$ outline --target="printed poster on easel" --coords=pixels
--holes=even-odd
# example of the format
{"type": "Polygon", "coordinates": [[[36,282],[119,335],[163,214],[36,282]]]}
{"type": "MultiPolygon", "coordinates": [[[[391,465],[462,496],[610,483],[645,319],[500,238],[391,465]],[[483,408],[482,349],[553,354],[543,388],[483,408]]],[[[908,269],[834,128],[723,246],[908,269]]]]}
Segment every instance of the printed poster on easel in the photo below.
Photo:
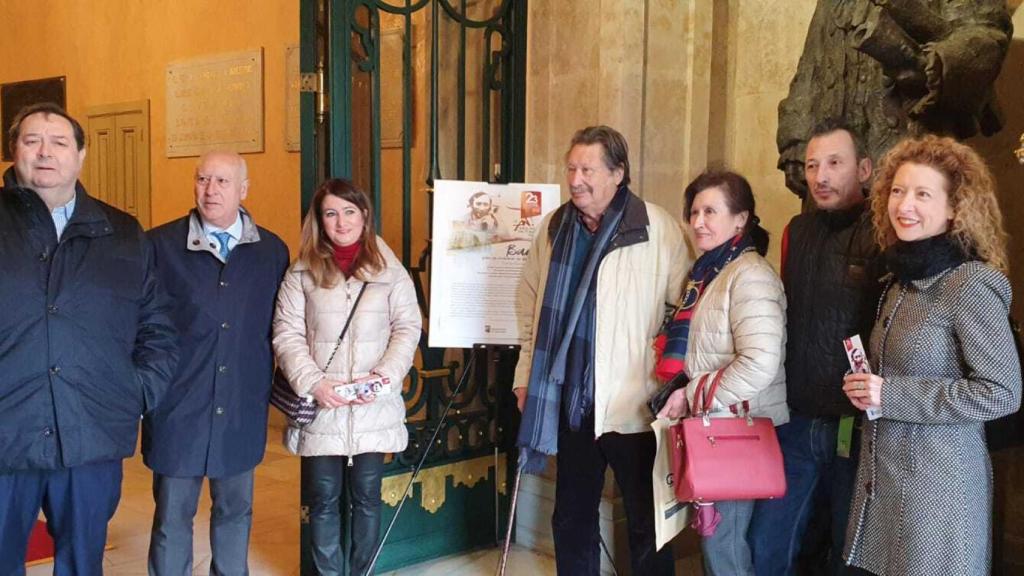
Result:
{"type": "Polygon", "coordinates": [[[437,180],[434,184],[434,196],[429,337],[430,347],[471,348],[474,344],[519,345],[517,324],[516,293],[522,269],[529,251],[531,242],[544,215],[558,207],[560,200],[560,189],[558,184],[493,184],[478,182],[437,180]]]}

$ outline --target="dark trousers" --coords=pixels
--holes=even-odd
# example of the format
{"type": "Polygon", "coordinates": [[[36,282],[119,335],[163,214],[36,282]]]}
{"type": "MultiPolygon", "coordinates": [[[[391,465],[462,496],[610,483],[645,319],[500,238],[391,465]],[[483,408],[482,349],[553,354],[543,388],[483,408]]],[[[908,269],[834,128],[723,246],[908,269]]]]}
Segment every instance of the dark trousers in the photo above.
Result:
{"type": "Polygon", "coordinates": [[[846,530],[858,462],[860,430],[854,430],[850,458],[836,455],[838,418],[812,418],[792,413],[790,422],[776,428],[783,456],[787,487],[784,498],[757,501],[748,534],[757,576],[789,576],[796,573],[796,564],[809,522],[822,505],[826,507],[825,528],[830,536],[831,550],[818,568],[820,572],[836,575],[857,573],[844,566],[842,556],[846,530]]]}
{"type": "Polygon", "coordinates": [[[567,576],[588,576],[600,574],[599,507],[607,465],[611,466],[622,495],[627,519],[632,574],[648,576],[674,575],[674,564],[670,545],[659,552],[655,550],[655,534],[653,512],[652,470],[656,451],[656,442],[653,432],[630,434],[607,433],[595,440],[593,415],[584,419],[579,431],[572,431],[563,423],[559,432],[555,506],[552,522],[557,572],[567,576]]]}
{"type": "MultiPolygon", "coordinates": [[[[153,494],[156,507],[153,521],[149,551],[149,573],[154,576],[183,576],[193,574],[193,522],[204,477],[172,477],[154,473],[153,494]]],[[[253,469],[230,477],[209,479],[211,500],[210,540],[212,555],[210,575],[248,575],[247,554],[251,525],[254,479],[253,469]]]]}
{"type": "Polygon", "coordinates": [[[0,575],[21,575],[25,573],[24,564],[29,538],[41,508],[44,512],[49,533],[55,544],[54,574],[58,576],[71,575],[101,575],[108,521],[113,517],[119,502],[122,479],[122,464],[121,459],[57,470],[30,470],[0,474],[0,575]]]}
{"type": "Polygon", "coordinates": [[[350,576],[363,576],[368,568],[379,539],[381,519],[381,486],[384,458],[383,453],[367,453],[351,457],[351,467],[349,457],[339,456],[302,457],[301,461],[304,504],[309,507],[311,554],[315,574],[326,576],[342,576],[342,554],[341,498],[343,487],[348,483],[352,507],[350,576]]]}

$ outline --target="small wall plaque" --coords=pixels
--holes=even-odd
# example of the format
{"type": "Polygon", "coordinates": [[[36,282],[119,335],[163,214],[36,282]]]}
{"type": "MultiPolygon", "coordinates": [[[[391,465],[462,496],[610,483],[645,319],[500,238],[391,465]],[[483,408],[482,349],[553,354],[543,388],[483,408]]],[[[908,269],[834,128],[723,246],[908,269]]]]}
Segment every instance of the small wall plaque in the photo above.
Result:
{"type": "Polygon", "coordinates": [[[264,148],[263,97],[263,49],[259,48],[251,51],[222,54],[170,63],[166,72],[167,102],[166,133],[166,157],[197,156],[210,149],[223,149],[243,153],[263,152],[264,148]]]}

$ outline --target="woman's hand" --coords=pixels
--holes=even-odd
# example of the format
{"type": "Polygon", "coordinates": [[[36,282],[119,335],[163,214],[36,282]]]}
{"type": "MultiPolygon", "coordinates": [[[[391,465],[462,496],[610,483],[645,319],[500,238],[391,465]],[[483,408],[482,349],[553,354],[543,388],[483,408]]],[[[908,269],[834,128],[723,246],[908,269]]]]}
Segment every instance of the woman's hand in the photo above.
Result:
{"type": "Polygon", "coordinates": [[[853,405],[860,410],[865,410],[870,407],[876,407],[881,406],[881,389],[884,382],[884,379],[877,375],[864,373],[852,373],[845,375],[843,389],[853,405]]]}
{"type": "MultiPolygon", "coordinates": [[[[370,403],[376,400],[377,394],[372,392],[366,394],[360,395],[350,403],[355,404],[365,404],[370,403]]],[[[382,376],[372,371],[371,373],[363,377],[353,380],[352,384],[375,380],[380,380],[382,376]]]]}
{"type": "Polygon", "coordinates": [[[324,378],[315,386],[311,392],[319,405],[325,408],[336,408],[351,404],[365,404],[373,401],[374,398],[359,398],[349,401],[336,393],[333,389],[337,386],[345,385],[345,382],[328,378],[324,378]]]}
{"type": "Polygon", "coordinates": [[[659,418],[677,419],[686,416],[689,412],[686,394],[686,387],[682,387],[671,393],[664,406],[657,416],[659,418]]]}

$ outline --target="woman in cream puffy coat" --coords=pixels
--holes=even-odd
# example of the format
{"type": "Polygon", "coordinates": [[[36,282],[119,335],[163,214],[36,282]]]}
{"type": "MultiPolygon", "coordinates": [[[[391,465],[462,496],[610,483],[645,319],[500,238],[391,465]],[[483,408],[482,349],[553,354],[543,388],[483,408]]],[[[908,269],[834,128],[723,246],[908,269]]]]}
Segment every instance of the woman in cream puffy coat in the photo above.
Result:
{"type": "MultiPolygon", "coordinates": [[[[730,172],[705,172],[688,186],[685,193],[686,210],[698,250],[702,253],[691,272],[686,290],[690,294],[691,315],[683,365],[690,384],[672,394],[659,416],[674,418],[685,415],[692,404],[697,383],[707,374],[709,385],[720,371],[721,380],[715,392],[711,416],[716,417],[733,417],[732,407],[744,415],[743,402],[747,403],[751,416],[771,418],[776,427],[789,419],[786,403],[784,362],[786,301],[781,280],[764,258],[768,243],[767,233],[759,226],[753,195],[748,182],[740,175],[730,172]]],[[[750,552],[745,538],[755,501],[715,502],[722,519],[714,534],[702,539],[706,573],[710,575],[753,575],[750,552]]]]}
{"type": "Polygon", "coordinates": [[[421,319],[412,281],[391,250],[374,234],[372,209],[365,194],[348,181],[335,179],[326,182],[317,190],[303,224],[300,256],[286,274],[278,294],[273,343],[277,361],[296,394],[313,396],[319,405],[315,420],[302,428],[292,423],[285,432],[285,443],[290,452],[301,456],[304,490],[308,498],[313,563],[317,574],[340,574],[342,549],[339,500],[345,483],[350,482],[353,502],[352,555],[350,562],[352,574],[363,574],[370,563],[380,526],[380,488],[385,453],[404,451],[408,443],[401,383],[412,364],[421,329],[421,319]],[[390,380],[390,390],[348,401],[334,392],[336,386],[380,377],[390,380]],[[338,339],[350,314],[353,320],[339,345],[338,339]]]}

